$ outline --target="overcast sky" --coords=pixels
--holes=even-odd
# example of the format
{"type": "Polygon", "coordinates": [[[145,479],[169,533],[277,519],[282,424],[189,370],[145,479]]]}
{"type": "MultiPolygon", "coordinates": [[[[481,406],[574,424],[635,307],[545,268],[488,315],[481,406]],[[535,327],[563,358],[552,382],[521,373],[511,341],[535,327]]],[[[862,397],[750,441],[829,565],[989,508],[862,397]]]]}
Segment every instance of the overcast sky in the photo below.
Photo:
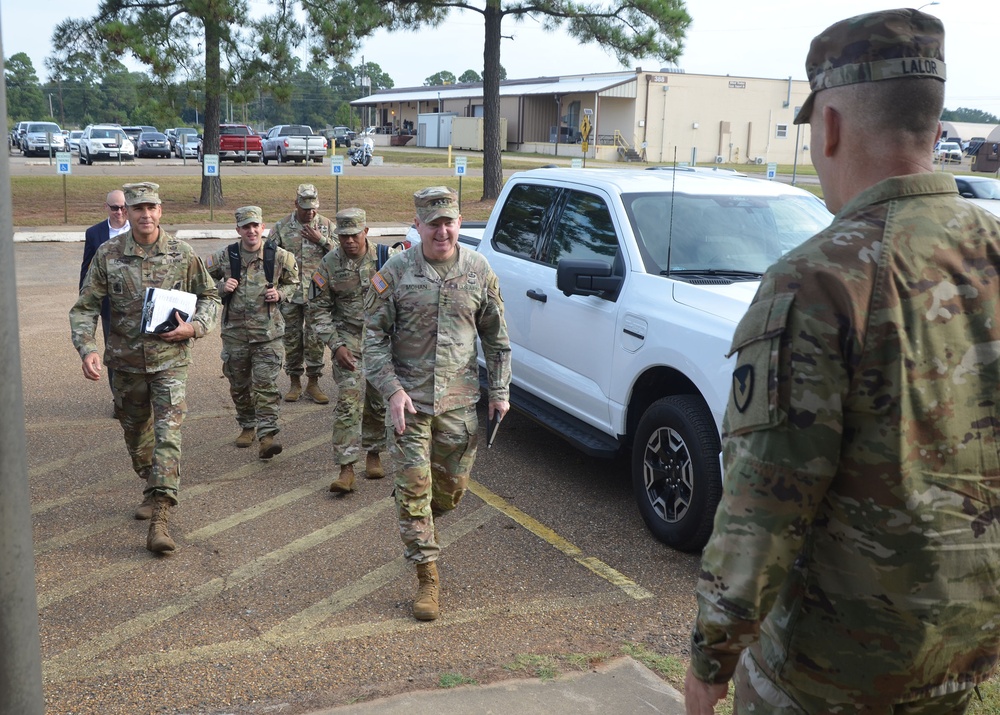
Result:
{"type": "MultiPolygon", "coordinates": [[[[852,15],[901,5],[873,0],[844,0],[820,3],[813,0],[687,0],[687,8],[693,19],[678,67],[689,73],[756,77],[805,79],[804,62],[811,38],[828,25],[852,15]]],[[[964,107],[975,108],[1000,116],[1000,81],[998,77],[996,0],[940,0],[923,8],[941,19],[946,27],[945,55],[947,67],[946,108],[964,107]]],[[[482,73],[483,28],[480,14],[455,12],[440,28],[414,33],[378,34],[369,40],[351,64],[365,60],[377,63],[399,87],[420,86],[426,77],[444,69],[459,75],[469,68],[482,73]]],[[[501,42],[501,60],[509,79],[628,70],[636,68],[659,69],[659,61],[645,58],[624,67],[597,45],[580,45],[560,32],[544,33],[539,22],[529,19],[519,23],[505,21],[502,34],[514,36],[501,42]]],[[[47,78],[43,61],[50,52],[52,30],[65,17],[91,17],[99,0],[46,0],[42,3],[19,0],[1,0],[0,13],[4,57],[23,51],[30,56],[41,81],[47,78]]],[[[267,10],[267,0],[248,0],[256,13],[267,10]]]]}

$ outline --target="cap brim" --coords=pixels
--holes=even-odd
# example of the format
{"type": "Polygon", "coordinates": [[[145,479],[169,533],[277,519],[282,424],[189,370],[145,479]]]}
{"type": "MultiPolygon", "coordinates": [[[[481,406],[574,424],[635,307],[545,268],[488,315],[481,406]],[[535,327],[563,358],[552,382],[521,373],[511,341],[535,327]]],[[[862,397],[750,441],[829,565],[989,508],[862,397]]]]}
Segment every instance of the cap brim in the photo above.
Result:
{"type": "Polygon", "coordinates": [[[798,113],[793,120],[794,125],[809,124],[815,98],[817,91],[812,91],[801,107],[798,113]]]}
{"type": "Polygon", "coordinates": [[[350,228],[348,229],[338,229],[334,232],[339,236],[344,235],[356,235],[361,233],[365,229],[361,228],[350,228]]]}
{"type": "Polygon", "coordinates": [[[455,208],[446,208],[437,211],[433,211],[425,215],[418,211],[418,215],[423,223],[429,223],[439,218],[444,217],[455,219],[460,216],[459,210],[455,208]]]}

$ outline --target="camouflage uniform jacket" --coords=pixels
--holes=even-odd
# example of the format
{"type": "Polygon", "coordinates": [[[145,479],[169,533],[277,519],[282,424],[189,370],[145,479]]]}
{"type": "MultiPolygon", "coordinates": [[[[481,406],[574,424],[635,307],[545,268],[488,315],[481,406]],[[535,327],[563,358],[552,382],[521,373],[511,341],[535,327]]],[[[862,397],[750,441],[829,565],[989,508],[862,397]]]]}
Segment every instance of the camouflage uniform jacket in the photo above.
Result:
{"type": "Polygon", "coordinates": [[[362,351],[364,320],[365,297],[372,289],[370,280],[376,269],[377,261],[377,245],[369,240],[367,253],[357,259],[348,258],[338,245],[325,256],[312,279],[309,309],[313,327],[320,340],[334,352],[341,346],[346,345],[354,354],[362,351]]]}
{"type": "MultiPolygon", "coordinates": [[[[241,270],[238,287],[231,295],[222,312],[224,317],[221,333],[222,337],[249,343],[265,342],[281,337],[284,333],[284,320],[277,304],[265,303],[263,295],[267,285],[264,267],[263,243],[253,255],[240,248],[241,270]]],[[[299,287],[299,276],[294,257],[287,250],[276,248],[273,283],[281,295],[281,300],[287,301],[299,287]]],[[[217,287],[219,294],[225,298],[224,283],[232,275],[227,246],[208,257],[205,262],[207,270],[218,282],[217,287]]]]}
{"type": "Polygon", "coordinates": [[[202,261],[189,245],[160,229],[157,241],[149,247],[138,246],[129,231],[119,235],[99,247],[78,298],[70,313],[72,340],[81,357],[97,350],[95,331],[103,297],[108,295],[111,306],[111,326],[103,362],[110,368],[126,372],[151,373],[187,365],[191,359],[191,340],[171,344],[155,335],[140,333],[140,325],[146,288],[178,289],[198,295],[195,313],[191,320],[197,337],[202,337],[215,327],[220,305],[218,292],[202,261]]]}
{"type": "MultiPolygon", "coordinates": [[[[324,256],[336,244],[335,235],[335,223],[323,216],[317,214],[309,225],[319,230],[323,237],[321,244],[315,244],[301,236],[301,230],[306,224],[301,224],[293,213],[274,224],[267,238],[274,240],[276,245],[290,252],[295,258],[301,276],[306,277],[312,276],[317,270],[324,256]]],[[[299,305],[303,305],[308,301],[307,287],[300,282],[293,295],[287,301],[299,305]]]]}
{"type": "Polygon", "coordinates": [[[947,694],[983,681],[994,669],[1000,650],[1000,584],[996,559],[1000,548],[1000,319],[1000,221],[958,196],[952,175],[926,173],[883,180],[850,201],[827,228],[771,266],[734,336],[733,350],[739,352],[724,426],[724,492],[704,558],[697,592],[700,610],[692,637],[692,666],[701,681],[722,683],[732,675],[741,649],[751,645],[756,661],[778,681],[831,702],[861,700],[900,702],[947,694]]]}
{"type": "Polygon", "coordinates": [[[487,367],[490,401],[508,400],[511,375],[511,355],[498,279],[482,254],[458,245],[458,258],[444,279],[425,261],[419,245],[391,257],[371,281],[373,287],[366,302],[366,335],[364,349],[366,377],[386,399],[400,389],[405,389],[418,412],[434,415],[476,404],[480,393],[477,360],[476,337],[480,339],[487,367]]]}

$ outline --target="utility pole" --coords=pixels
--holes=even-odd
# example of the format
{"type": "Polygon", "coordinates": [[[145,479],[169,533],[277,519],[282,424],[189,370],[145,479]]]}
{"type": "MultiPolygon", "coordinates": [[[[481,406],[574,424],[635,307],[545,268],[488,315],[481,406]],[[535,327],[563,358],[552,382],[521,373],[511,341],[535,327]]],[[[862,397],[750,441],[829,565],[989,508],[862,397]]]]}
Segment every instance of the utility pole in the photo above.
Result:
{"type": "MultiPolygon", "coordinates": [[[[3,456],[0,466],[0,560],[0,713],[16,713],[20,715],[44,715],[37,597],[35,585],[30,496],[26,461],[24,415],[20,356],[13,232],[13,210],[10,181],[9,157],[6,151],[0,159],[0,452],[3,456]]],[[[7,104],[3,54],[0,46],[0,127],[7,134],[7,104]]]]}

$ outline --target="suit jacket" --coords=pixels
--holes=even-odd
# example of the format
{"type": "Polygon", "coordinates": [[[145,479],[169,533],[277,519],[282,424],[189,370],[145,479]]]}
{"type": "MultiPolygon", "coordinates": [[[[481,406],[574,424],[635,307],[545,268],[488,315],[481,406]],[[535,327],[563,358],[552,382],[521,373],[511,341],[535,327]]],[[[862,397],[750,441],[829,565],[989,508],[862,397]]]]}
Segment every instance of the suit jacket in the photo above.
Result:
{"type": "MultiPolygon", "coordinates": [[[[82,289],[91,263],[99,246],[110,239],[110,222],[106,219],[88,228],[85,234],[85,244],[80,276],[79,286],[82,289]]],[[[107,340],[110,322],[110,300],[106,297],[102,300],[101,315],[101,327],[107,340]]]]}

